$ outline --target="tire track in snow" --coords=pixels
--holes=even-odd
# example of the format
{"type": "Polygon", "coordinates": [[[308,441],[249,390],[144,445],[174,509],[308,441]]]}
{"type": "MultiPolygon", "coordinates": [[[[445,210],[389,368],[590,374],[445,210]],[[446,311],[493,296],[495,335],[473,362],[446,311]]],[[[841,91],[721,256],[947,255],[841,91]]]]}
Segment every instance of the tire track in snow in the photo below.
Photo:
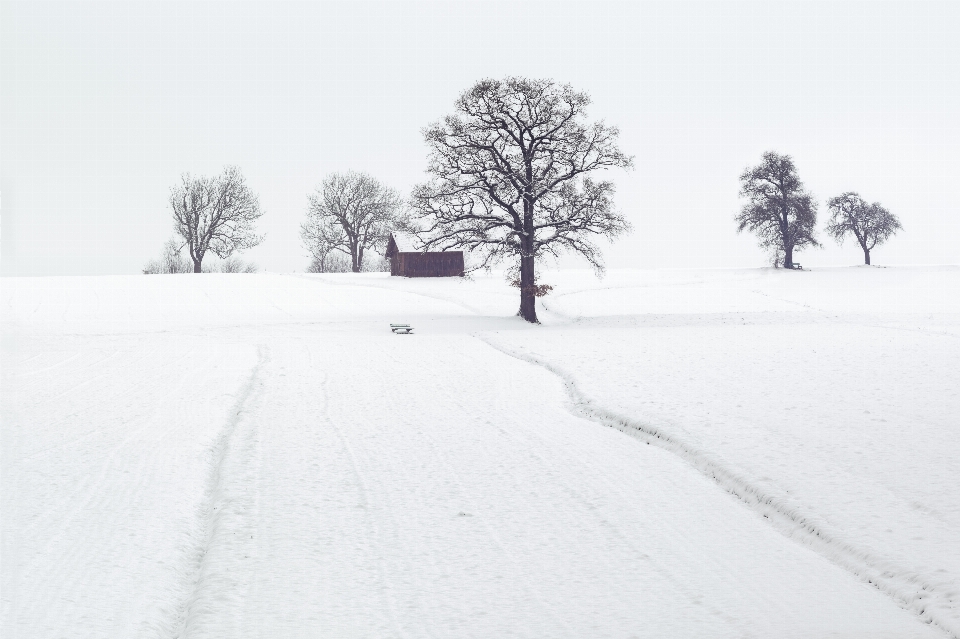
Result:
{"type": "MultiPolygon", "coordinates": [[[[356,453],[348,438],[338,423],[329,417],[329,405],[328,374],[325,369],[319,387],[319,395],[322,399],[321,419],[333,431],[347,455],[362,502],[363,517],[377,547],[377,566],[378,576],[383,588],[387,612],[396,637],[408,637],[401,624],[401,616],[394,592],[395,588],[385,564],[383,548],[383,533],[376,517],[371,514],[375,492],[371,490],[366,475],[362,470],[356,453]]],[[[312,365],[313,356],[308,346],[312,365]]]]}
{"type": "MultiPolygon", "coordinates": [[[[237,443],[235,435],[253,398],[263,386],[260,377],[261,368],[269,361],[266,345],[260,344],[258,348],[258,360],[238,392],[230,417],[211,450],[212,461],[200,511],[200,542],[190,555],[191,568],[184,576],[186,595],[175,608],[175,618],[168,624],[166,635],[177,639],[193,635],[203,615],[212,612],[211,602],[206,600],[213,598],[216,603],[224,605],[230,594],[223,591],[224,587],[236,586],[224,572],[211,565],[210,558],[216,545],[224,543],[223,533],[237,532],[231,527],[248,506],[228,491],[224,477],[226,468],[232,456],[240,456],[255,446],[254,433],[249,433],[245,441],[237,443]],[[239,455],[235,449],[242,449],[239,455]]],[[[242,491],[245,497],[250,498],[246,491],[242,491]]],[[[241,465],[247,460],[239,459],[241,465]]]]}
{"type": "Polygon", "coordinates": [[[960,639],[960,620],[956,611],[960,604],[960,594],[951,590],[951,583],[938,583],[931,577],[903,567],[858,548],[843,538],[842,534],[814,515],[805,511],[797,501],[773,487],[758,485],[718,457],[659,427],[617,413],[601,406],[581,391],[572,375],[541,357],[499,344],[486,335],[477,335],[480,340],[504,354],[545,369],[560,378],[571,401],[568,410],[576,416],[619,430],[648,444],[656,445],[680,457],[766,519],[784,535],[810,548],[890,597],[901,607],[919,616],[923,622],[934,625],[955,639],[960,639]]]}
{"type": "MultiPolygon", "coordinates": [[[[486,535],[503,555],[514,565],[519,566],[523,564],[523,559],[506,544],[497,528],[490,523],[484,515],[484,509],[480,507],[474,495],[466,487],[461,479],[460,471],[448,461],[441,444],[425,431],[422,435],[430,447],[432,455],[447,472],[464,502],[470,504],[471,516],[479,515],[478,524],[486,531],[486,535]]],[[[574,630],[566,620],[552,608],[548,600],[544,595],[540,584],[532,580],[525,574],[521,573],[520,580],[529,598],[537,602],[544,615],[549,617],[570,636],[574,636],[574,630]]],[[[455,405],[462,410],[465,408],[454,399],[455,405]]],[[[507,434],[508,438],[516,439],[516,436],[507,434]]],[[[536,456],[535,448],[531,448],[536,456]]]]}

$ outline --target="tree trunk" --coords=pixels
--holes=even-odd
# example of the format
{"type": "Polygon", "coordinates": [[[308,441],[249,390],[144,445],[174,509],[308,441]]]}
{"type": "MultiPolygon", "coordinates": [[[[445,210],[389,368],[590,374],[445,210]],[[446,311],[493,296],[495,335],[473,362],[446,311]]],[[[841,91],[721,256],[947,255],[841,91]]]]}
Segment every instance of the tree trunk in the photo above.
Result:
{"type": "Polygon", "coordinates": [[[195,259],[193,259],[194,270],[192,271],[195,273],[200,273],[202,272],[201,267],[201,261],[199,261],[195,259]]]}
{"type": "Polygon", "coordinates": [[[865,265],[871,265],[870,251],[866,248],[863,249],[864,253],[865,265]]]}
{"type": "MultiPolygon", "coordinates": [[[[535,203],[533,200],[528,186],[524,193],[524,201],[523,234],[521,238],[520,290],[521,294],[520,316],[530,323],[539,323],[536,314],[535,302],[536,297],[535,256],[535,237],[533,221],[535,203]]],[[[532,184],[532,162],[527,158],[526,165],[526,185],[532,184]]]]}
{"type": "Polygon", "coordinates": [[[533,255],[526,255],[521,257],[520,273],[521,293],[521,301],[519,314],[527,321],[533,323],[539,323],[536,315],[535,302],[536,298],[535,293],[535,263],[533,255]]]}
{"type": "Polygon", "coordinates": [[[793,251],[793,246],[786,246],[784,254],[784,262],[783,267],[786,269],[793,269],[793,259],[792,255],[793,251]]]}

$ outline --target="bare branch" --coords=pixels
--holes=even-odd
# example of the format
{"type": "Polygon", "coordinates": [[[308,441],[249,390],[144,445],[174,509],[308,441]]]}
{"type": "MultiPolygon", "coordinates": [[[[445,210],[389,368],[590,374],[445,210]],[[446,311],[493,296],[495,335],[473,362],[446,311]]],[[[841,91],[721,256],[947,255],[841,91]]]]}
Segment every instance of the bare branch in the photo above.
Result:
{"type": "Polygon", "coordinates": [[[899,219],[879,203],[869,204],[855,192],[847,192],[829,200],[828,205],[832,216],[825,231],[841,245],[847,235],[853,235],[863,251],[865,264],[871,264],[870,251],[876,246],[885,242],[902,228],[899,219]]]}
{"type": "Polygon", "coordinates": [[[784,268],[793,268],[793,251],[806,246],[820,247],[814,235],[817,217],[817,205],[811,194],[807,192],[799,178],[791,157],[773,152],[765,152],[760,165],[745,170],[740,176],[741,184],[740,196],[748,200],[736,217],[738,233],[748,229],[758,236],[760,246],[782,257],[784,268]]]}
{"type": "Polygon", "coordinates": [[[301,226],[301,239],[315,262],[323,268],[332,252],[342,252],[350,257],[352,271],[361,272],[365,253],[371,250],[381,250],[385,247],[389,231],[404,226],[406,222],[401,209],[402,202],[397,193],[367,174],[350,172],[328,176],[314,194],[310,195],[307,219],[301,226]]]}
{"type": "Polygon", "coordinates": [[[246,186],[244,178],[237,167],[227,167],[221,175],[211,178],[192,178],[186,174],[182,177],[181,185],[172,189],[170,199],[176,231],[183,239],[193,264],[195,274],[201,272],[203,259],[209,250],[222,259],[226,259],[236,251],[252,248],[261,242],[263,237],[254,233],[254,224],[263,215],[257,196],[246,186]]]}
{"type": "Polygon", "coordinates": [[[432,181],[414,188],[411,200],[420,222],[419,236],[428,249],[470,249],[485,267],[511,256],[520,260],[521,315],[536,322],[533,293],[536,289],[534,261],[538,255],[572,251],[581,255],[600,272],[602,268],[601,254],[588,238],[598,235],[612,239],[629,230],[626,220],[614,210],[612,183],[590,181],[587,174],[599,169],[632,167],[632,160],[617,148],[618,130],[601,122],[585,124],[588,95],[548,80],[509,78],[502,80],[483,80],[464,93],[456,102],[456,113],[423,130],[430,152],[428,170],[432,181]]]}

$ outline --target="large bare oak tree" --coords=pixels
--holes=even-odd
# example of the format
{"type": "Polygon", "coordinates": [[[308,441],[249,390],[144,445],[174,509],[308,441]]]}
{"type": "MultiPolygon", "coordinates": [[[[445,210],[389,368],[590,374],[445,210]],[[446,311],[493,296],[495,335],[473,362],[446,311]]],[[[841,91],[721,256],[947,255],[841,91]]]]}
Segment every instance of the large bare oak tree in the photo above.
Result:
{"type": "Polygon", "coordinates": [[[549,79],[508,78],[501,80],[483,79],[459,97],[453,114],[423,131],[430,150],[428,171],[432,180],[413,189],[412,203],[424,224],[419,233],[428,249],[466,249],[481,257],[480,267],[487,267],[504,258],[518,258],[521,299],[519,314],[529,322],[537,322],[535,303],[537,292],[535,259],[542,254],[556,255],[566,249],[580,254],[600,272],[602,268],[602,255],[590,236],[616,237],[629,229],[627,221],[615,211],[612,200],[614,185],[608,181],[593,181],[588,174],[603,168],[632,166],[632,160],[617,147],[618,129],[602,122],[586,123],[586,110],[591,101],[587,94],[549,79]]]}
{"type": "Polygon", "coordinates": [[[397,192],[385,186],[371,176],[363,173],[348,172],[344,174],[331,174],[309,198],[308,218],[301,226],[301,237],[304,245],[311,254],[313,261],[323,271],[332,252],[340,252],[350,258],[353,272],[361,272],[366,251],[384,249],[390,230],[402,225],[402,202],[397,192]]]}
{"type": "Polygon", "coordinates": [[[795,250],[808,246],[821,246],[814,236],[817,217],[817,204],[799,179],[793,160],[789,155],[780,155],[774,152],[765,152],[759,165],[745,170],[740,177],[741,185],[740,196],[748,200],[736,217],[739,232],[748,230],[758,235],[760,247],[771,250],[775,264],[781,264],[785,268],[794,268],[793,255],[795,250]]]}
{"type": "Polygon", "coordinates": [[[250,248],[260,243],[263,238],[254,232],[254,223],[263,215],[257,196],[248,188],[238,167],[227,167],[221,175],[209,178],[184,175],[180,185],[172,189],[170,199],[175,225],[175,230],[182,238],[192,261],[194,273],[202,273],[202,262],[207,252],[212,252],[222,259],[226,259],[236,251],[250,248]]]}
{"type": "Polygon", "coordinates": [[[847,192],[828,201],[828,207],[831,212],[831,218],[826,229],[827,233],[841,244],[847,235],[854,235],[864,254],[864,264],[871,265],[870,251],[876,246],[883,243],[903,227],[897,217],[878,203],[868,203],[855,192],[847,192]]]}

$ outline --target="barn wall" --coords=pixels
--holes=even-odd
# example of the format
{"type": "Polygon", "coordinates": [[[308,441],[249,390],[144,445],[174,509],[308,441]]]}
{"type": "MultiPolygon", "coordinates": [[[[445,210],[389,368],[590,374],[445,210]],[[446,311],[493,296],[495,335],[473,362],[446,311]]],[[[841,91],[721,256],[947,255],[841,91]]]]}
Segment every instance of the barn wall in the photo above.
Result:
{"type": "Polygon", "coordinates": [[[397,266],[397,274],[408,277],[433,277],[464,276],[464,266],[463,251],[450,251],[448,252],[417,253],[413,252],[396,254],[397,266]]]}

